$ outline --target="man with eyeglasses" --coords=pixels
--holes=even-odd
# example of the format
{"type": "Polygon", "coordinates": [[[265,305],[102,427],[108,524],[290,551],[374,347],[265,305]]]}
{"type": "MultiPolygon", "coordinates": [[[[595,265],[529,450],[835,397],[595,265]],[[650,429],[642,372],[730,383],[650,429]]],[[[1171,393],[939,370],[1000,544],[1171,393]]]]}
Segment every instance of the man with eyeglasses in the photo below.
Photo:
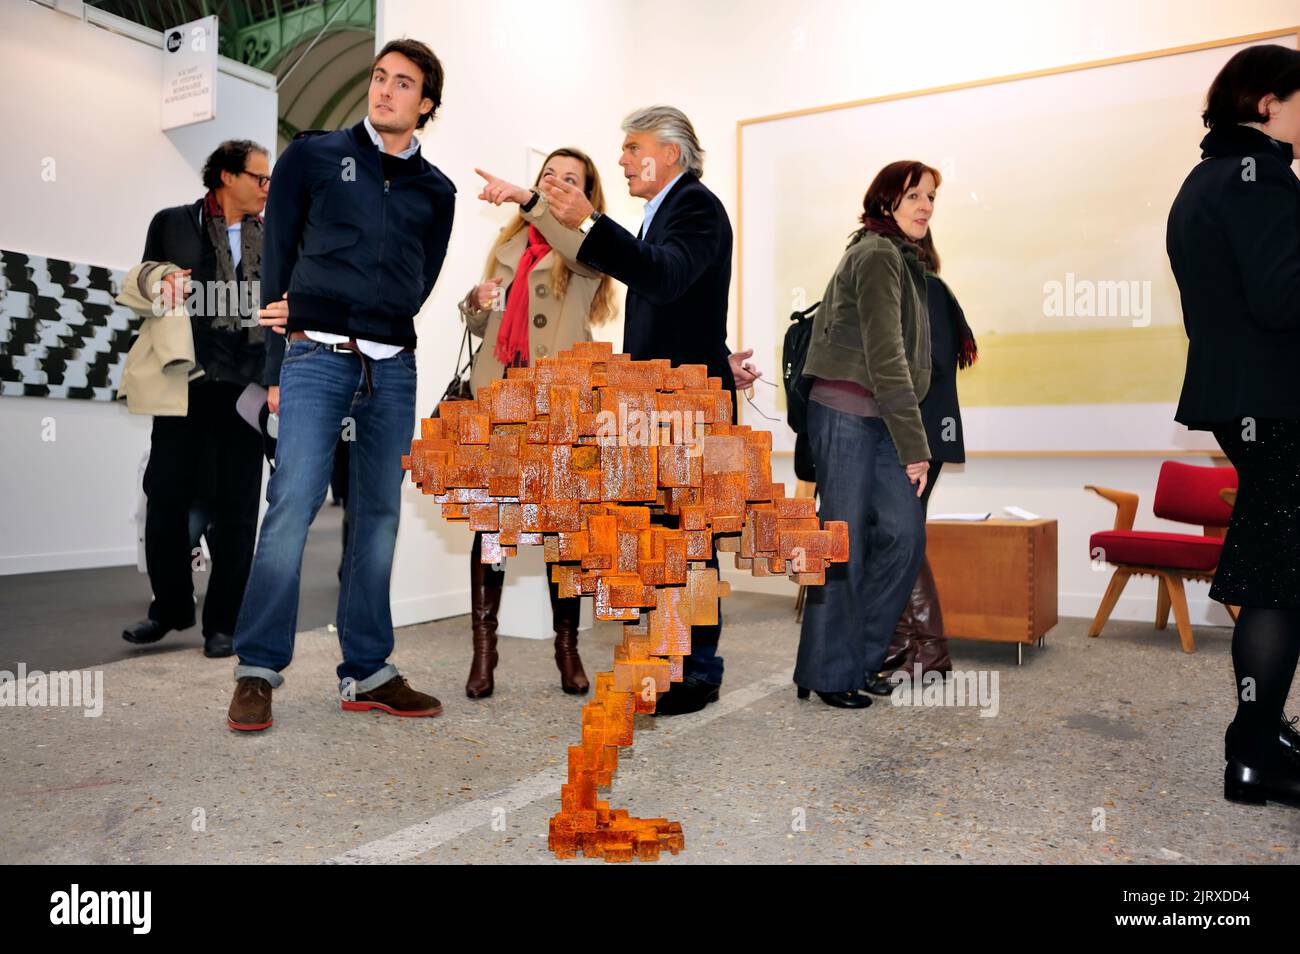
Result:
{"type": "Polygon", "coordinates": [[[123,639],[135,644],[155,643],[172,630],[185,630],[195,625],[195,602],[192,571],[204,567],[191,526],[191,512],[197,509],[207,518],[204,530],[212,563],[202,614],[205,656],[227,657],[233,654],[233,635],[254,551],[263,467],[263,437],[254,422],[266,395],[260,384],[265,362],[265,334],[255,314],[262,255],[262,213],[270,185],[267,149],[247,139],[222,142],[207,159],[201,176],[208,192],[196,202],[159,211],[149,224],[143,261],[180,265],[154,292],[156,314],[184,300],[192,327],[197,374],[189,382],[187,411],[183,416],[154,416],[144,487],[147,496],[146,557],[153,597],[146,618],[123,631],[123,639]]]}

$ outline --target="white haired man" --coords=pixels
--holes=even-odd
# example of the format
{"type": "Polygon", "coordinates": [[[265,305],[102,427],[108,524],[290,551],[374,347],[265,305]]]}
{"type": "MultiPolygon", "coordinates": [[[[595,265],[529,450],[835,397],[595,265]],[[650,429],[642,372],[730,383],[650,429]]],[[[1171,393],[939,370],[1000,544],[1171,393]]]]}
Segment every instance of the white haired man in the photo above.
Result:
{"type": "MultiPolygon", "coordinates": [[[[734,420],[736,388],[748,388],[760,374],[748,360],[753,351],[731,354],[727,344],[727,308],[731,269],[732,231],[726,211],[716,196],[701,181],[704,154],[689,118],[671,106],[653,106],[630,113],[621,126],[625,133],[620,161],[631,195],[647,200],[640,235],[634,235],[596,210],[581,190],[555,176],[544,176],[540,190],[526,190],[478,170],[486,181],[481,197],[493,202],[518,201],[524,214],[562,254],[622,281],[627,287],[623,350],[637,360],[668,359],[674,364],[704,364],[732,395],[734,420]]],[[[717,625],[692,628],[692,653],[684,662],[684,681],[658,701],[655,714],[670,715],[698,711],[717,699],[723,675],[723,660],[717,653],[722,617],[717,625]]],[[[707,563],[717,567],[716,554],[707,563]]]]}

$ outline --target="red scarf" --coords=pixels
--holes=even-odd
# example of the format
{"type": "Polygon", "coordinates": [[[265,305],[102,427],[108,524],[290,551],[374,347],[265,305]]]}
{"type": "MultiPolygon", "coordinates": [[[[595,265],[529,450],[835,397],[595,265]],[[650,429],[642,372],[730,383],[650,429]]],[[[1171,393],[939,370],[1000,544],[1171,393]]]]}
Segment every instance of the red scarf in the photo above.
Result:
{"type": "Polygon", "coordinates": [[[507,304],[493,354],[506,367],[528,367],[529,349],[529,276],[535,264],[551,251],[551,247],[535,226],[529,225],[528,230],[528,242],[519,260],[511,287],[513,293],[507,296],[507,304]]]}

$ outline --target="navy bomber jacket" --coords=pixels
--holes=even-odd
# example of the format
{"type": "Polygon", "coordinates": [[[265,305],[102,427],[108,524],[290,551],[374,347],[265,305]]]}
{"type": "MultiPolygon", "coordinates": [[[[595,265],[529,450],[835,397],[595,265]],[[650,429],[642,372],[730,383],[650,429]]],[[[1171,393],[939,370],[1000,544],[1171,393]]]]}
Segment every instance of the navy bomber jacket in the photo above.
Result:
{"type": "MultiPolygon", "coordinates": [[[[446,253],[454,214],[455,186],[417,152],[406,160],[384,155],[369,138],[363,123],[335,132],[308,131],[297,135],[276,163],[265,212],[261,298],[264,306],[288,293],[289,330],[314,330],[406,346],[416,345],[414,318],[435,284],[446,253]]],[[[268,335],[264,384],[277,385],[286,336],[268,335]]]]}

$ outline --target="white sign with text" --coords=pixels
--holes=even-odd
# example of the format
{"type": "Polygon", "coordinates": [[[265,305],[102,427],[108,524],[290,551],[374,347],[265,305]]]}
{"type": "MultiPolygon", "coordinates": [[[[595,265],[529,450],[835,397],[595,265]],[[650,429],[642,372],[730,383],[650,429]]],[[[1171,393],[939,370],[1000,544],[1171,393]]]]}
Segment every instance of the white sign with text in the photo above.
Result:
{"type": "Polygon", "coordinates": [[[161,129],[167,130],[190,124],[214,119],[216,114],[217,56],[217,39],[218,21],[215,15],[164,30],[163,36],[161,129]]]}

